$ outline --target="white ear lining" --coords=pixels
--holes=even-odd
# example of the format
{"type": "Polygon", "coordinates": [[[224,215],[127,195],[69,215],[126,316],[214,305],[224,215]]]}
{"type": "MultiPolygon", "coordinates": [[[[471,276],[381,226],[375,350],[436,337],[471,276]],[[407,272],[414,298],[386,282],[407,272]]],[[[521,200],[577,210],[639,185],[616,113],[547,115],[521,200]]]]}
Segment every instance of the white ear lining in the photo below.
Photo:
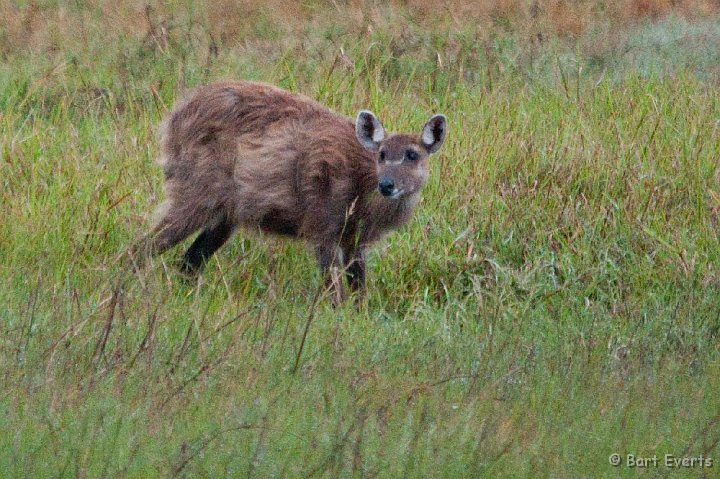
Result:
{"type": "Polygon", "coordinates": [[[441,114],[437,114],[430,118],[423,128],[421,136],[421,140],[431,154],[439,150],[445,139],[447,132],[447,118],[441,114]],[[439,137],[435,136],[439,133],[439,137]]]}
{"type": "Polygon", "coordinates": [[[373,141],[377,143],[381,142],[384,138],[385,136],[385,132],[383,127],[378,122],[373,126],[375,126],[372,137],[373,141]]]}
{"type": "Polygon", "coordinates": [[[433,144],[434,142],[434,137],[433,133],[431,129],[426,127],[423,131],[422,136],[422,140],[425,145],[429,146],[433,144]]]}
{"type": "Polygon", "coordinates": [[[385,132],[381,123],[373,113],[366,110],[364,110],[359,112],[356,122],[356,135],[362,146],[371,151],[377,151],[379,144],[385,137],[385,132]],[[370,128],[372,128],[372,133],[369,132],[370,128]]]}

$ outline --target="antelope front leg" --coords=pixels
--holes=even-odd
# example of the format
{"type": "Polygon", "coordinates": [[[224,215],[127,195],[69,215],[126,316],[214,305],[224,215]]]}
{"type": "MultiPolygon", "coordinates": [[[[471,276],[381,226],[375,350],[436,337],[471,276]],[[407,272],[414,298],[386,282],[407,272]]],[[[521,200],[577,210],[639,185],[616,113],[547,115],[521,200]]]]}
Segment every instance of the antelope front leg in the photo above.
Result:
{"type": "Polygon", "coordinates": [[[336,307],[345,300],[345,293],[342,278],[342,271],[343,263],[341,250],[334,245],[332,247],[318,246],[316,249],[316,254],[322,271],[325,278],[325,288],[329,290],[332,295],[332,304],[336,307]]]}
{"type": "Polygon", "coordinates": [[[354,253],[348,255],[348,262],[345,270],[351,291],[356,292],[358,301],[362,301],[366,295],[366,253],[363,247],[357,249],[354,253]]]}

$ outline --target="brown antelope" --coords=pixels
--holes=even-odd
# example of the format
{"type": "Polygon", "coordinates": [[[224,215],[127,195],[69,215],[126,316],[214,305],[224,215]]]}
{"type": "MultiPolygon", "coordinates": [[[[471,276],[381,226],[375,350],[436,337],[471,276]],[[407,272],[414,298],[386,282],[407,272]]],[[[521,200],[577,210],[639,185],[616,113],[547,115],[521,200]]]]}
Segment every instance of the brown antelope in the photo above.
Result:
{"type": "Polygon", "coordinates": [[[420,192],[428,177],[428,156],[440,148],[447,134],[447,121],[444,115],[434,115],[424,126],[420,135],[399,134],[387,135],[380,121],[370,111],[361,111],[354,122],[309,99],[266,84],[242,81],[218,83],[199,88],[177,107],[162,124],[161,136],[167,200],[146,246],[153,254],[160,254],[197,231],[202,230],[185,254],[181,269],[192,276],[230,238],[236,227],[245,226],[276,234],[302,238],[313,245],[328,286],[334,291],[334,304],[343,300],[344,292],[340,272],[344,270],[352,291],[365,291],[365,253],[369,245],[407,221],[419,200],[420,192]]]}

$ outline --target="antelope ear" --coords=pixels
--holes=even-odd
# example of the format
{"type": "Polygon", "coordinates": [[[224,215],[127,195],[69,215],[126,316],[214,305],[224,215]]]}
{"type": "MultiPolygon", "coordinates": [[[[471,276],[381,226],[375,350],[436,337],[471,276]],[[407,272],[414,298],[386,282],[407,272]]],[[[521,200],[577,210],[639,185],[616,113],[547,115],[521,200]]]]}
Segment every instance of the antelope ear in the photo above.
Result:
{"type": "Polygon", "coordinates": [[[373,152],[378,151],[380,144],[385,139],[385,130],[381,123],[373,113],[369,111],[364,110],[359,112],[356,121],[356,136],[361,145],[366,149],[373,152]]]}
{"type": "Polygon", "coordinates": [[[437,152],[443,144],[447,134],[447,118],[441,114],[436,114],[427,122],[423,128],[421,138],[424,145],[430,154],[437,152]]]}

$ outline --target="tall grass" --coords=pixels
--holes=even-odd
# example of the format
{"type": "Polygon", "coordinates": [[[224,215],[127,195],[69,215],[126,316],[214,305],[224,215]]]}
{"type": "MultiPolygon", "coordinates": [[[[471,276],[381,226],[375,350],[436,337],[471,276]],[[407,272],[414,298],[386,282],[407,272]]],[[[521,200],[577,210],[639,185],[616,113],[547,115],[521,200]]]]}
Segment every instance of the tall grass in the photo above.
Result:
{"type": "MultiPolygon", "coordinates": [[[[20,2],[3,6],[9,20],[0,32],[4,62],[0,67],[0,379],[0,475],[7,477],[634,477],[639,470],[608,465],[610,453],[720,457],[718,333],[720,329],[718,120],[720,113],[711,43],[718,29],[710,3],[622,2],[543,3],[533,25],[532,3],[455,3],[438,18],[433,4],[307,2],[284,11],[277,3],[149,4],[130,2],[20,2]],[[167,254],[138,274],[123,270],[119,256],[150,227],[151,213],[162,197],[156,128],[185,89],[223,77],[260,79],[303,92],[348,115],[372,107],[391,131],[418,130],[431,112],[444,111],[452,122],[448,142],[433,164],[430,184],[412,223],[373,250],[369,260],[369,303],[359,310],[311,301],[322,279],[302,244],[244,232],[216,256],[196,285],[182,281],[174,266],[178,252],[167,254]],[[579,29],[557,26],[577,17],[579,29]],[[553,9],[578,11],[565,19],[553,9]],[[610,13],[594,21],[597,8],[610,13]]],[[[684,469],[678,473],[710,478],[714,469],[684,469]]]]}

